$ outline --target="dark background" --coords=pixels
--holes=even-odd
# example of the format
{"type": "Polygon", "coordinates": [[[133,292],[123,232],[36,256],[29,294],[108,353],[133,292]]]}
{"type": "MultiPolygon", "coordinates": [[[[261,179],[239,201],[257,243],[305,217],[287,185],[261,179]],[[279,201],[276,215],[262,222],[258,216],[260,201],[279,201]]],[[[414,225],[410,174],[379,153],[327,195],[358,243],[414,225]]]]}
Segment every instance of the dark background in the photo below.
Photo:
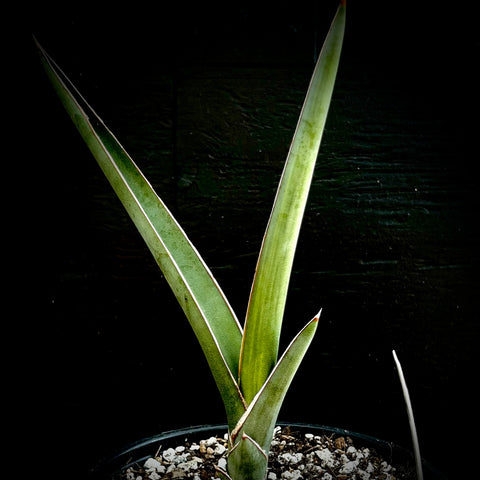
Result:
{"type": "MultiPolygon", "coordinates": [[[[410,446],[407,415],[390,351],[395,348],[402,362],[412,398],[423,456],[457,479],[456,462],[473,449],[476,398],[478,319],[478,210],[475,136],[477,131],[478,37],[472,26],[475,13],[469,4],[351,1],[347,7],[347,28],[341,65],[294,267],[282,339],[284,346],[320,307],[324,307],[319,331],[284,403],[281,419],[340,426],[410,446]]],[[[58,62],[134,158],[177,217],[223,287],[242,322],[257,255],[281,170],[313,67],[313,59],[335,13],[336,2],[299,2],[226,6],[199,4],[170,7],[136,4],[117,6],[114,12],[98,4],[64,5],[62,9],[42,5],[18,18],[28,44],[32,32],[58,62]]],[[[18,279],[16,364],[25,367],[16,390],[27,403],[20,414],[40,447],[48,447],[44,457],[54,475],[73,463],[68,478],[82,478],[94,461],[131,441],[168,429],[224,421],[223,407],[207,365],[186,320],[146,248],[62,108],[44,74],[32,41],[21,62],[27,69],[28,106],[21,113],[22,153],[12,162],[28,201],[18,238],[18,279]]],[[[476,469],[470,459],[459,470],[476,469]]]]}

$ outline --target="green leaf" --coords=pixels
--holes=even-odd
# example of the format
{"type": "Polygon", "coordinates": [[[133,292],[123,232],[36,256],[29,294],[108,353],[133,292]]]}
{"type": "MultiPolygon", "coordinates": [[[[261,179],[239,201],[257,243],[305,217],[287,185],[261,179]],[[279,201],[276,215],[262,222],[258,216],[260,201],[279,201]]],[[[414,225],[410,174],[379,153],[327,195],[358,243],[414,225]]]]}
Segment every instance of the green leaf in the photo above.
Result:
{"type": "Polygon", "coordinates": [[[345,26],[345,6],[343,2],[339,7],[328,34],[314,71],[279,186],[271,215],[263,241],[254,279],[248,308],[240,361],[240,387],[247,403],[251,402],[276,364],[281,326],[291,271],[300,228],[304,212],[316,160],[328,111],[339,61],[345,26]]]}
{"type": "MultiPolygon", "coordinates": [[[[316,331],[321,311],[299,332],[281,357],[265,383],[252,401],[244,414],[230,434],[231,443],[235,446],[239,438],[243,439],[245,435],[255,440],[263,452],[268,452],[272,438],[272,434],[281,407],[288,389],[316,331]]],[[[246,463],[248,457],[242,458],[237,454],[229,456],[228,461],[229,474],[234,478],[250,478],[241,476],[236,477],[230,472],[242,469],[248,469],[253,467],[237,465],[241,463],[246,463]]]]}
{"type": "Polygon", "coordinates": [[[242,335],[242,330],[226,298],[204,262],[166,206],[118,141],[61,70],[37,42],[43,65],[60,99],[149,248],[183,309],[202,347],[225,404],[229,423],[233,426],[245,410],[245,403],[236,382],[242,335]]]}
{"type": "Polygon", "coordinates": [[[268,463],[268,451],[264,451],[260,445],[252,438],[244,432],[239,440],[229,452],[228,459],[228,474],[233,479],[264,480],[266,476],[266,472],[268,463]]]}

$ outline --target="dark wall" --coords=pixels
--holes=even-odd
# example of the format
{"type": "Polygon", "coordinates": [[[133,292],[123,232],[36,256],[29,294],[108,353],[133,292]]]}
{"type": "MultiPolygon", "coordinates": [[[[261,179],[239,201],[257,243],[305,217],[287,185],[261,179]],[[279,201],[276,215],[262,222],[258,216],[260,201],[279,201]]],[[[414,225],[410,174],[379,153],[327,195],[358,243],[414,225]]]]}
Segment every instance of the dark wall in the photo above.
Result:
{"type": "MultiPolygon", "coordinates": [[[[285,345],[320,307],[324,308],[320,330],[285,402],[282,418],[345,427],[409,445],[408,422],[390,351],[395,348],[405,368],[424,454],[445,471],[454,468],[436,448],[468,432],[474,413],[474,351],[478,330],[476,306],[478,249],[476,181],[473,171],[479,153],[468,144],[475,126],[468,112],[475,109],[478,44],[468,27],[470,15],[464,5],[436,7],[402,2],[382,2],[379,7],[350,2],[344,52],[294,268],[283,339],[285,345]]],[[[73,80],[145,172],[206,259],[242,321],[257,255],[277,184],[318,50],[335,10],[336,2],[283,2],[272,9],[251,4],[219,9],[202,5],[172,7],[163,11],[136,5],[112,13],[104,8],[69,5],[60,11],[38,6],[26,25],[73,80]]],[[[146,248],[48,85],[32,43],[29,53],[29,85],[35,99],[26,121],[32,155],[18,160],[19,174],[28,178],[31,212],[26,230],[35,233],[35,243],[27,239],[20,263],[32,295],[26,293],[24,321],[33,337],[19,357],[26,358],[35,394],[35,417],[43,420],[40,431],[59,439],[61,453],[76,452],[79,475],[98,457],[127,442],[166,429],[224,420],[223,408],[207,366],[185,319],[146,248]]]]}

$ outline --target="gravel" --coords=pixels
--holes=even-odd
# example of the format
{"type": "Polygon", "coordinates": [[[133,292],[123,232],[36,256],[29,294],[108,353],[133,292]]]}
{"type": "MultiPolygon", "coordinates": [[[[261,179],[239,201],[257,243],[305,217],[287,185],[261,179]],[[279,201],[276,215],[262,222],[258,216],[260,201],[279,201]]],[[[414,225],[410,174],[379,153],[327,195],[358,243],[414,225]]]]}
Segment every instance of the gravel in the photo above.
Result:
{"type": "MultiPolygon", "coordinates": [[[[291,431],[288,427],[284,428],[276,427],[271,446],[267,480],[407,480],[414,477],[408,473],[398,471],[371,448],[355,446],[351,438],[342,436],[338,437],[323,435],[319,436],[291,431]]],[[[216,478],[216,466],[225,469],[227,453],[227,434],[219,437],[213,436],[197,443],[187,442],[174,448],[161,449],[152,457],[140,464],[130,467],[112,478],[120,480],[152,480],[177,479],[210,480],[216,478]]]]}

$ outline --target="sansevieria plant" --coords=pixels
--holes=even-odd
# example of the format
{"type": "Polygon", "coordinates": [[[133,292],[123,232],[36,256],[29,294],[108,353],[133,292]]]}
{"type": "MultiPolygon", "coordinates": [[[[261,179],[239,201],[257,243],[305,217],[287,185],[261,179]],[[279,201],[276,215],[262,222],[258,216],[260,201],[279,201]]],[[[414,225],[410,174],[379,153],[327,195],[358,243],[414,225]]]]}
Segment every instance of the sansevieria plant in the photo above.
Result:
{"type": "Polygon", "coordinates": [[[278,359],[279,340],[289,280],[300,228],[335,81],[345,28],[345,1],[341,1],[317,61],[285,165],[261,248],[252,286],[245,323],[242,327],[211,272],[180,226],[133,161],[114,136],[54,61],[37,42],[42,62],[53,85],[67,111],[144,239],[186,315],[201,345],[223,400],[229,429],[229,449],[226,471],[219,472],[226,478],[233,480],[261,480],[266,477],[269,448],[279,411],[288,388],[316,331],[320,313],[307,323],[278,359]]]}

